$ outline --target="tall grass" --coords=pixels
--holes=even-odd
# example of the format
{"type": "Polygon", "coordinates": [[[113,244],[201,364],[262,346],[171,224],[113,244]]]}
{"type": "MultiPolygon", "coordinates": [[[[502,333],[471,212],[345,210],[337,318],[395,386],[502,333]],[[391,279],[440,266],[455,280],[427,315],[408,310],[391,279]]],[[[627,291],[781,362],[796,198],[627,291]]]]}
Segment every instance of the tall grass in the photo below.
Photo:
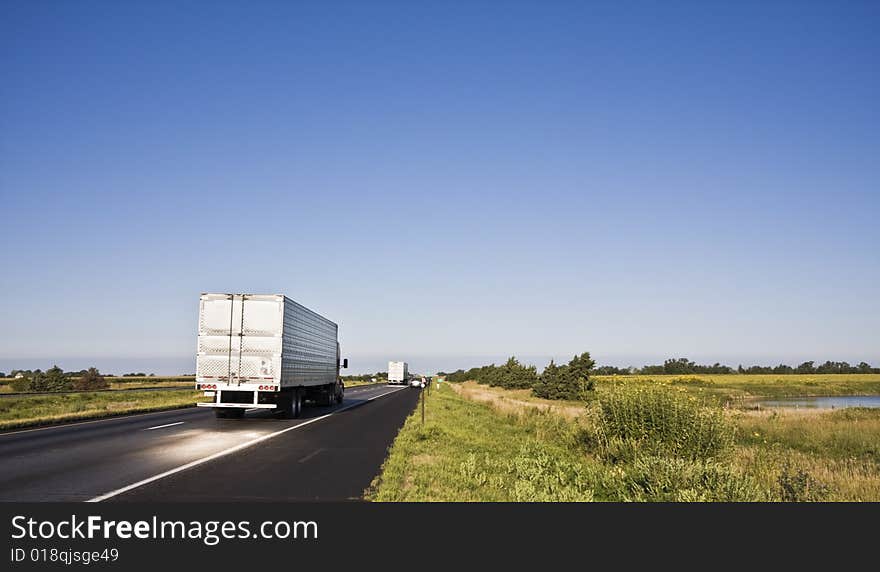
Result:
{"type": "Polygon", "coordinates": [[[695,394],[712,395],[724,401],[750,398],[759,396],[764,397],[820,396],[835,395],[880,395],[880,374],[726,374],[668,375],[633,375],[618,375],[592,376],[599,391],[622,386],[645,385],[652,386],[663,385],[681,387],[695,394]]]}
{"type": "Polygon", "coordinates": [[[201,397],[199,392],[180,391],[110,392],[87,392],[9,397],[0,399],[0,429],[52,423],[80,419],[192,406],[201,397]]]}
{"type": "Polygon", "coordinates": [[[763,487],[751,477],[739,471],[729,464],[710,459],[706,460],[691,460],[672,457],[650,456],[639,456],[626,469],[627,500],[639,501],[684,502],[733,502],[774,500],[772,491],[763,487]]]}
{"type": "Polygon", "coordinates": [[[621,460],[630,461],[641,455],[662,455],[694,460],[705,460],[727,456],[732,450],[734,442],[734,428],[725,418],[722,408],[704,404],[695,397],[668,387],[643,387],[622,387],[607,393],[598,400],[598,421],[595,426],[597,440],[603,454],[611,460],[621,460]]]}

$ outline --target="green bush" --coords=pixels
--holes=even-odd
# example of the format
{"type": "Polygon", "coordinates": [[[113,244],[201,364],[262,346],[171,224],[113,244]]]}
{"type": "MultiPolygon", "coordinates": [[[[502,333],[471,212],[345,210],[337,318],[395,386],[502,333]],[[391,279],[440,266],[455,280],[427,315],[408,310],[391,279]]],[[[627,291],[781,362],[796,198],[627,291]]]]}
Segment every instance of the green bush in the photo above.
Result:
{"type": "Polygon", "coordinates": [[[828,487],[816,479],[808,472],[801,468],[792,467],[790,464],[785,464],[777,481],[781,499],[786,502],[801,502],[820,501],[826,498],[830,492],[828,487]]]}
{"type": "Polygon", "coordinates": [[[23,377],[12,380],[9,384],[13,392],[30,392],[30,379],[26,377],[23,377]]]}
{"type": "Polygon", "coordinates": [[[649,455],[667,455],[688,459],[706,459],[723,457],[732,451],[734,442],[734,428],[724,417],[723,410],[717,406],[709,406],[678,390],[666,387],[624,387],[609,392],[598,400],[598,417],[596,427],[596,439],[604,455],[612,460],[630,461],[638,456],[649,455]]]}
{"type": "Polygon", "coordinates": [[[498,488],[506,488],[512,502],[590,502],[594,500],[593,490],[590,484],[594,479],[587,471],[583,464],[576,463],[552,454],[539,442],[531,441],[522,446],[516,456],[508,460],[470,453],[459,465],[459,477],[470,487],[480,488],[490,486],[498,488]]]}
{"type": "Polygon", "coordinates": [[[583,464],[576,464],[565,459],[552,456],[537,441],[524,444],[516,457],[507,463],[506,470],[515,480],[512,496],[513,502],[593,502],[593,491],[590,485],[592,480],[586,471],[583,464]]]}
{"type": "Polygon", "coordinates": [[[83,375],[74,382],[74,388],[78,390],[92,390],[109,388],[109,384],[104,377],[100,374],[96,368],[89,368],[83,375]]]}
{"type": "Polygon", "coordinates": [[[70,390],[74,387],[71,379],[65,376],[63,370],[57,366],[54,366],[44,373],[38,372],[33,373],[29,380],[30,391],[37,392],[53,392],[70,390]]]}

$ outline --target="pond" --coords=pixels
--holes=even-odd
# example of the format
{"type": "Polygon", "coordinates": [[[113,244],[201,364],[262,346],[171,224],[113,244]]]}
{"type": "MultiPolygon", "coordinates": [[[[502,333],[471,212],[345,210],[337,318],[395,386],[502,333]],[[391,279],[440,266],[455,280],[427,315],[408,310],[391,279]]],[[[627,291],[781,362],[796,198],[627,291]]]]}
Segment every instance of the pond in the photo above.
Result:
{"type": "Polygon", "coordinates": [[[837,396],[815,397],[799,397],[764,399],[756,402],[761,408],[796,408],[819,409],[835,409],[857,407],[880,408],[880,395],[874,395],[872,396],[837,396]]]}

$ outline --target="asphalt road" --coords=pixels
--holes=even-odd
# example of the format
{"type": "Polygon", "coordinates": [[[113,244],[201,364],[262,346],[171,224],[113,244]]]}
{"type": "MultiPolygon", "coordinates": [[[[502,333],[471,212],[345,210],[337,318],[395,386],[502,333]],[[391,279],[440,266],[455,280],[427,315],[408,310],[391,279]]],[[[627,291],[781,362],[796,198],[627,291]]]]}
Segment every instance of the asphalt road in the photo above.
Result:
{"type": "Polygon", "coordinates": [[[130,501],[335,500],[358,499],[380,469],[389,447],[407,415],[414,409],[419,392],[413,389],[374,385],[348,388],[343,404],[333,407],[305,407],[301,419],[284,420],[265,411],[253,410],[243,419],[216,419],[212,410],[197,408],[137,415],[52,427],[0,433],[0,501],[130,501]]]}

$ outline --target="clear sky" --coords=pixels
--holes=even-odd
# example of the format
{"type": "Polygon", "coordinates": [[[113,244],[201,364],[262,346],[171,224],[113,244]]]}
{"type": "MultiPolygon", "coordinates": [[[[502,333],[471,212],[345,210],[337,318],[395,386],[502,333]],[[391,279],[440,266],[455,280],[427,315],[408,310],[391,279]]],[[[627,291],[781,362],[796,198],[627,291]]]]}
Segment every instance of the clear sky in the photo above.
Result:
{"type": "Polygon", "coordinates": [[[174,373],[193,372],[199,292],[284,293],[337,322],[354,372],[382,370],[389,359],[407,359],[417,371],[465,367],[515,354],[537,362],[588,350],[604,364],[639,365],[672,356],[736,364],[838,359],[880,365],[880,33],[880,2],[823,2],[60,2],[5,0],[0,7],[0,196],[3,244],[0,259],[0,370],[51,365],[174,373]]]}

